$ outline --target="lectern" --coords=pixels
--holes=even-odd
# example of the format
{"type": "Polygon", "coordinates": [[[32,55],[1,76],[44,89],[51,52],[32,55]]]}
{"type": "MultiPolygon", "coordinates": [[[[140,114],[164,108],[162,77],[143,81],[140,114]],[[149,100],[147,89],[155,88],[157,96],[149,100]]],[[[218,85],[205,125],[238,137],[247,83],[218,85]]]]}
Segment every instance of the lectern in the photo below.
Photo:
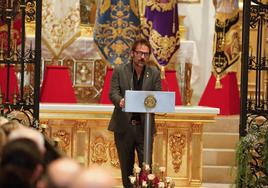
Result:
{"type": "Polygon", "coordinates": [[[143,113],[147,114],[145,115],[144,138],[144,156],[143,161],[147,164],[151,164],[151,148],[152,143],[151,136],[152,132],[151,131],[152,127],[151,126],[151,114],[154,113],[167,113],[174,112],[175,110],[175,92],[152,91],[141,91],[127,90],[125,93],[125,112],[143,113]]]}

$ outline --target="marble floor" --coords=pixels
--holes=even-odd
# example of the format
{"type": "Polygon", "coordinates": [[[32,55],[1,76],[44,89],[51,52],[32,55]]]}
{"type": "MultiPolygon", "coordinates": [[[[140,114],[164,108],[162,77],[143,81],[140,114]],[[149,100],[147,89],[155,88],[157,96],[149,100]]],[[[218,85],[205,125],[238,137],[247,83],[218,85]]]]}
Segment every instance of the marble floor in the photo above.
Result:
{"type": "Polygon", "coordinates": [[[202,186],[204,188],[230,188],[234,187],[234,185],[228,184],[223,184],[209,183],[203,183],[202,186]]]}

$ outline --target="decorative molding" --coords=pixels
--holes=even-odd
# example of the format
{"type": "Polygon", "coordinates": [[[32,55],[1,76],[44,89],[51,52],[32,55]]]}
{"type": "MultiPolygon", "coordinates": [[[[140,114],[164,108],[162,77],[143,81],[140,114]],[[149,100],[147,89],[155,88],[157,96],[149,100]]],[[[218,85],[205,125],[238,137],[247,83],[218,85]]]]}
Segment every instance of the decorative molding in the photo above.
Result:
{"type": "Polygon", "coordinates": [[[203,124],[201,123],[192,123],[192,127],[191,125],[192,129],[192,133],[202,133],[203,131],[202,132],[203,128],[203,124]]]}
{"type": "Polygon", "coordinates": [[[91,160],[93,163],[102,164],[107,162],[108,160],[107,152],[108,146],[108,144],[103,137],[104,136],[96,136],[91,145],[92,154],[91,156],[91,160]]]}
{"type": "Polygon", "coordinates": [[[52,137],[55,138],[59,138],[60,140],[59,144],[59,148],[65,153],[67,153],[68,149],[70,145],[71,139],[70,133],[67,132],[67,131],[60,129],[62,130],[59,130],[53,133],[52,137]]]}
{"type": "Polygon", "coordinates": [[[111,166],[112,166],[119,169],[120,168],[119,157],[118,159],[117,149],[116,149],[114,141],[110,141],[109,146],[109,154],[111,166]]]}
{"type": "Polygon", "coordinates": [[[184,153],[184,151],[186,144],[186,135],[179,131],[177,131],[175,132],[169,136],[169,147],[171,154],[173,161],[172,159],[173,168],[176,174],[177,173],[178,173],[180,169],[182,162],[182,157],[184,153]]]}

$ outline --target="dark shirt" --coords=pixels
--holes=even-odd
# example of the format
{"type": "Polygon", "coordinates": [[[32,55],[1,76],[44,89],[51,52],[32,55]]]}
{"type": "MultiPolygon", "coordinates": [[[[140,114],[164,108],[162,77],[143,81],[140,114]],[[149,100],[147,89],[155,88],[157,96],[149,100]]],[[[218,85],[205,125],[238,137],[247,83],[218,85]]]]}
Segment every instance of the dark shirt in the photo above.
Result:
{"type": "MultiPolygon", "coordinates": [[[[144,77],[145,68],[143,68],[143,72],[142,70],[139,80],[136,72],[137,71],[134,71],[133,78],[133,82],[134,90],[142,90],[143,79],[144,77]]],[[[131,121],[132,120],[141,121],[140,113],[132,113],[131,121]]]]}

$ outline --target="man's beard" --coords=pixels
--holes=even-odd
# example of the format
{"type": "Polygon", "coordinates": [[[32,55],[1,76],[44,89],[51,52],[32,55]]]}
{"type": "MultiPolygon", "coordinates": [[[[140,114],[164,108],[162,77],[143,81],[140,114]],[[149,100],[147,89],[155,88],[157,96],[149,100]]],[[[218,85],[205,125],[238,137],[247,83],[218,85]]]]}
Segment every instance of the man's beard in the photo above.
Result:
{"type": "Polygon", "coordinates": [[[137,66],[142,67],[146,66],[145,65],[145,61],[143,60],[141,60],[137,62],[137,66]]]}

